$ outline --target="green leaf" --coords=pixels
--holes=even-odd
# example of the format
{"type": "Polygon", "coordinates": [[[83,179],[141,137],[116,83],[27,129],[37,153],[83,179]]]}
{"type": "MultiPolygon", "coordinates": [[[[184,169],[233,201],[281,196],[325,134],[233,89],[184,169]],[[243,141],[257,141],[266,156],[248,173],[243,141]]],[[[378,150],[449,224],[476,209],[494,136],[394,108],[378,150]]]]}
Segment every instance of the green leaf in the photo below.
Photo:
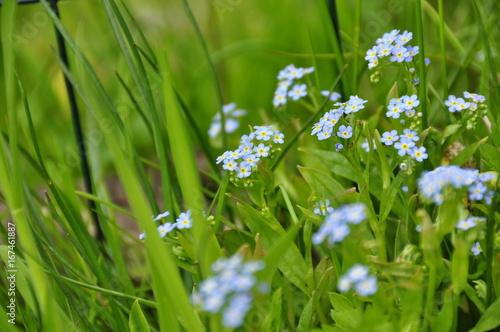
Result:
{"type": "Polygon", "coordinates": [[[443,298],[443,305],[441,310],[437,316],[432,326],[431,332],[447,332],[451,330],[453,323],[453,313],[454,309],[453,300],[454,292],[452,288],[450,288],[445,291],[443,298]]]}
{"type": "Polygon", "coordinates": [[[354,181],[358,181],[355,173],[346,157],[339,152],[305,148],[300,148],[297,150],[307,153],[316,157],[322,161],[325,165],[329,167],[332,172],[349,180],[354,181]]]}
{"type": "Polygon", "coordinates": [[[319,198],[323,198],[335,196],[346,190],[341,184],[329,175],[323,172],[316,169],[297,166],[300,172],[306,181],[319,198]]]}
{"type": "Polygon", "coordinates": [[[442,138],[444,140],[454,134],[458,132],[463,126],[462,124],[452,124],[447,126],[446,126],[443,133],[442,138]]]}
{"type": "Polygon", "coordinates": [[[489,166],[495,171],[500,172],[500,152],[497,148],[492,145],[488,144],[483,144],[480,148],[481,153],[483,157],[484,162],[489,166]]]}
{"type": "Polygon", "coordinates": [[[466,242],[463,237],[459,237],[455,242],[455,249],[453,253],[452,260],[452,283],[454,287],[453,291],[456,296],[459,296],[462,291],[467,283],[469,264],[469,258],[468,260],[470,244],[466,242]]]}
{"type": "Polygon", "coordinates": [[[468,146],[455,157],[450,161],[450,164],[455,165],[462,165],[470,159],[475,152],[476,152],[480,145],[484,144],[489,138],[490,137],[486,137],[468,146]]]}
{"type": "Polygon", "coordinates": [[[313,292],[312,296],[304,308],[300,317],[296,332],[305,332],[310,331],[310,328],[313,315],[315,309],[317,305],[319,300],[319,295],[315,292],[313,292]]]}
{"type": "Polygon", "coordinates": [[[136,300],[132,306],[129,317],[129,327],[131,332],[146,332],[150,331],[150,329],[146,319],[143,313],[137,300],[136,300]]]}
{"type": "Polygon", "coordinates": [[[332,292],[328,295],[333,308],[331,315],[335,322],[337,326],[347,331],[357,330],[356,329],[363,321],[363,311],[361,307],[356,307],[346,296],[332,292]]]}
{"type": "MultiPolygon", "coordinates": [[[[237,206],[247,227],[249,227],[253,234],[259,233],[264,248],[270,254],[271,247],[283,237],[286,233],[280,223],[272,216],[268,213],[256,210],[247,204],[238,200],[237,206]]],[[[272,265],[276,263],[281,272],[286,276],[288,280],[308,295],[310,294],[306,283],[307,266],[297,246],[291,240],[285,249],[282,255],[275,257],[266,257],[266,267],[265,272],[269,273],[271,269],[272,265]]],[[[294,228],[300,225],[296,224],[294,228]]],[[[282,248],[275,250],[284,250],[282,248]]]]}
{"type": "Polygon", "coordinates": [[[500,308],[500,297],[489,307],[488,307],[484,314],[474,328],[468,332],[482,332],[492,330],[499,326],[500,326],[500,314],[499,316],[500,308]]]}
{"type": "Polygon", "coordinates": [[[492,132],[490,135],[495,145],[499,148],[500,148],[500,126],[498,125],[492,125],[492,132]]]}

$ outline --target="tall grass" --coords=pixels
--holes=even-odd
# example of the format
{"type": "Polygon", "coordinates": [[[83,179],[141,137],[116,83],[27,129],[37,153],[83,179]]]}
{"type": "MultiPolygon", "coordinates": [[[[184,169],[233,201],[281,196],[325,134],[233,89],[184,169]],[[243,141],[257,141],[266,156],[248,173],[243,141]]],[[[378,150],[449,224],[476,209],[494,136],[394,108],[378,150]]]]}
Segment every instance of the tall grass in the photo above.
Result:
{"type": "MultiPolygon", "coordinates": [[[[247,260],[262,260],[265,265],[254,276],[268,285],[268,289],[254,294],[253,307],[240,330],[289,331],[485,331],[499,327],[498,179],[487,184],[496,191],[489,206],[458,191],[441,205],[426,203],[417,185],[420,175],[448,163],[498,175],[500,148],[498,80],[498,6],[495,1],[458,1],[454,4],[418,0],[394,6],[369,2],[290,3],[231,1],[195,5],[192,1],[140,3],[110,0],[60,3],[62,20],[53,13],[47,0],[28,8],[7,0],[1,7],[1,75],[0,199],[3,204],[0,255],[5,265],[9,264],[9,225],[15,223],[16,325],[7,322],[8,287],[1,287],[1,331],[226,331],[227,319],[222,313],[209,314],[192,304],[203,283],[214,274],[213,263],[239,252],[247,260]],[[403,130],[403,124],[385,117],[389,99],[414,93],[419,96],[421,117],[417,130],[430,157],[404,173],[396,151],[383,144],[382,133],[394,129],[403,130]],[[236,150],[240,136],[261,124],[271,124],[285,134],[285,144],[271,152],[270,163],[262,159],[249,179],[240,179],[214,162],[224,150],[236,150]],[[412,31],[420,53],[416,68],[417,86],[409,81],[405,65],[382,68],[379,83],[371,83],[365,53],[383,33],[394,29],[412,31]],[[368,100],[365,109],[343,121],[353,127],[353,135],[338,152],[332,141],[319,141],[310,134],[311,126],[334,105],[320,90],[342,91],[342,102],[354,94],[368,100]],[[71,151],[77,150],[67,125],[69,117],[61,82],[64,74],[77,94],[95,178],[95,195],[80,189],[80,175],[71,151]],[[326,218],[313,212],[317,202],[328,199],[336,210],[346,204],[363,203],[367,220],[351,227],[351,234],[335,246],[317,245],[314,237],[326,218]],[[278,109],[271,106],[278,71],[291,63],[303,67],[315,66],[314,77],[307,80],[309,96],[278,109]],[[460,95],[464,90],[486,95],[488,114],[469,129],[459,113],[449,113],[444,104],[449,94],[460,95]],[[367,265],[378,281],[378,292],[363,297],[360,291],[342,292],[339,280],[356,263],[367,265]],[[224,124],[223,104],[232,101],[249,111],[237,131],[212,139],[206,133],[216,113],[224,124]],[[160,223],[173,223],[182,211],[192,211],[193,228],[175,230],[160,239],[154,217],[165,211],[171,212],[160,223]],[[69,67],[52,51],[54,26],[61,33],[69,51],[69,67]],[[471,215],[487,217],[487,223],[467,233],[455,229],[457,221],[471,215]],[[96,242],[86,198],[95,202],[105,240],[96,242]],[[469,252],[477,238],[484,253],[475,257],[469,252]],[[459,142],[464,148],[449,156],[459,142]],[[42,75],[39,83],[32,82],[37,73],[42,75]],[[429,57],[432,63],[426,67],[423,58],[429,57]],[[368,153],[360,145],[367,139],[368,153]]],[[[3,274],[0,284],[9,285],[3,274]]]]}

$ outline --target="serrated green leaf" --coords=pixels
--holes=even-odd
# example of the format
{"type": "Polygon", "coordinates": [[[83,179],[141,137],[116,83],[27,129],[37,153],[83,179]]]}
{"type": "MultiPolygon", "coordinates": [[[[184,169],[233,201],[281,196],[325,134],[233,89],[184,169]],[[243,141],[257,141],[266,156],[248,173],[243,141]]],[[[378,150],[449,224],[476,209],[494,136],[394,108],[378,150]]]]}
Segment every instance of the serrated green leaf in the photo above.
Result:
{"type": "Polygon", "coordinates": [[[337,326],[347,331],[355,330],[363,321],[363,311],[361,307],[356,307],[346,296],[332,292],[328,295],[333,308],[331,315],[337,326]]]}
{"type": "Polygon", "coordinates": [[[129,316],[129,327],[131,332],[146,332],[150,331],[150,329],[146,319],[143,313],[137,300],[136,300],[132,306],[129,316]]]}

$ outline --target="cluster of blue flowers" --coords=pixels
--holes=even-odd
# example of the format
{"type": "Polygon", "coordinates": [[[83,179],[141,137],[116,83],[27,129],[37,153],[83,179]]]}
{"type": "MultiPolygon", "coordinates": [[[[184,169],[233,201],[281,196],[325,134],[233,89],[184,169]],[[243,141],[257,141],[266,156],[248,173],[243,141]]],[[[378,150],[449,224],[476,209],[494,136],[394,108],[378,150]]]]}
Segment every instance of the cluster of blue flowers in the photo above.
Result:
{"type": "MultiPolygon", "coordinates": [[[[175,223],[168,222],[160,224],[157,228],[158,233],[161,238],[165,237],[169,233],[175,229],[188,229],[192,227],[193,222],[191,214],[191,210],[187,210],[186,212],[181,212],[177,219],[175,223]]],[[[152,220],[154,221],[161,221],[171,214],[167,211],[160,214],[152,220]]],[[[145,233],[140,233],[139,238],[141,240],[145,238],[145,233]]]]}
{"type": "Polygon", "coordinates": [[[267,291],[267,284],[257,284],[257,280],[254,274],[264,268],[264,261],[258,260],[243,262],[243,256],[239,254],[235,254],[229,258],[223,258],[219,259],[213,263],[211,268],[214,275],[202,281],[197,292],[193,293],[192,299],[193,303],[198,306],[204,311],[214,314],[222,311],[222,322],[225,327],[230,328],[236,328],[242,326],[246,315],[251,308],[254,297],[252,291],[257,285],[257,289],[261,291],[267,291]]]}
{"type": "Polygon", "coordinates": [[[273,130],[272,126],[262,126],[254,126],[255,131],[253,131],[248,135],[244,135],[241,137],[240,146],[235,151],[226,151],[216,159],[217,164],[223,162],[223,169],[236,172],[238,178],[246,178],[250,176],[252,171],[257,165],[261,158],[268,157],[272,150],[273,146],[264,144],[271,141],[277,144],[284,144],[284,134],[277,130],[273,130]]]}
{"type": "MultiPolygon", "coordinates": [[[[364,104],[368,101],[360,98],[356,95],[350,97],[349,101],[345,102],[337,102],[333,105],[338,108],[332,109],[328,112],[326,112],[319,122],[315,123],[312,129],[311,135],[317,135],[319,140],[324,140],[331,137],[336,124],[340,121],[343,115],[353,114],[364,108],[364,104]]],[[[345,139],[352,137],[353,133],[353,129],[351,126],[341,125],[336,133],[338,137],[345,139]]]]}
{"type": "Polygon", "coordinates": [[[307,95],[307,88],[306,84],[292,84],[297,80],[314,71],[314,67],[306,68],[296,68],[292,63],[279,72],[277,77],[278,81],[278,86],[275,92],[273,101],[273,105],[277,107],[281,105],[286,105],[288,98],[290,98],[295,101],[307,95]]]}
{"type": "MultiPolygon", "coordinates": [[[[328,214],[317,232],[313,235],[312,242],[317,245],[322,244],[326,239],[329,246],[343,241],[350,232],[349,224],[358,224],[367,218],[366,207],[363,203],[354,203],[345,205],[333,210],[332,212],[328,214]]],[[[322,208],[317,212],[321,212],[322,208]]]]}
{"type": "MultiPolygon", "coordinates": [[[[224,105],[222,110],[225,116],[225,121],[224,130],[228,133],[232,133],[238,129],[240,124],[238,118],[246,115],[248,111],[244,110],[238,109],[236,103],[229,103],[231,104],[224,105]]],[[[221,114],[217,113],[213,118],[208,133],[209,137],[215,138],[219,135],[222,130],[222,125],[221,114]]]]}
{"type": "Polygon", "coordinates": [[[403,112],[409,118],[413,118],[417,115],[415,109],[420,103],[416,94],[411,96],[405,95],[398,98],[392,98],[389,103],[388,110],[385,115],[390,118],[399,119],[403,112]]]}
{"type": "Polygon", "coordinates": [[[486,115],[488,111],[488,107],[485,103],[486,99],[484,96],[477,94],[466,92],[463,93],[464,98],[458,98],[451,94],[445,102],[446,107],[447,106],[449,111],[453,113],[458,112],[462,113],[467,120],[467,129],[471,129],[475,128],[478,117],[481,118],[486,115]]]}
{"type": "Polygon", "coordinates": [[[432,200],[435,204],[439,205],[444,202],[446,193],[445,188],[452,188],[456,190],[467,188],[468,192],[468,196],[470,200],[484,200],[487,204],[491,204],[494,192],[484,184],[494,180],[494,175],[490,173],[479,173],[479,171],[474,169],[467,169],[461,168],[455,165],[449,165],[447,166],[441,166],[431,171],[423,172],[418,181],[419,190],[425,199],[432,200]]]}
{"type": "Polygon", "coordinates": [[[407,43],[412,39],[413,35],[411,32],[405,31],[400,34],[400,30],[393,30],[390,32],[384,34],[382,38],[377,39],[376,45],[367,51],[365,58],[368,62],[368,68],[374,68],[378,66],[382,58],[389,58],[390,62],[396,62],[400,63],[404,61],[407,62],[411,62],[414,56],[419,53],[419,47],[417,46],[412,47],[407,43]]]}
{"type": "Polygon", "coordinates": [[[464,98],[458,98],[454,95],[450,95],[446,101],[445,100],[445,105],[448,106],[449,111],[453,113],[459,111],[465,110],[476,111],[479,105],[483,105],[486,100],[484,96],[477,94],[470,93],[466,91],[467,92],[463,92],[464,98]]]}
{"type": "Polygon", "coordinates": [[[347,292],[354,288],[357,293],[362,296],[369,296],[374,294],[378,291],[378,287],[377,283],[378,281],[376,276],[369,274],[369,269],[367,266],[360,264],[356,264],[346,271],[346,273],[339,278],[337,286],[341,292],[347,292]]]}
{"type": "Polygon", "coordinates": [[[417,132],[409,129],[404,129],[402,134],[398,134],[397,130],[395,130],[384,132],[381,138],[381,142],[388,146],[394,146],[398,151],[398,155],[403,157],[403,156],[407,155],[419,162],[422,162],[423,160],[429,158],[425,147],[417,147],[415,142],[418,142],[420,138],[417,136],[417,132]]]}

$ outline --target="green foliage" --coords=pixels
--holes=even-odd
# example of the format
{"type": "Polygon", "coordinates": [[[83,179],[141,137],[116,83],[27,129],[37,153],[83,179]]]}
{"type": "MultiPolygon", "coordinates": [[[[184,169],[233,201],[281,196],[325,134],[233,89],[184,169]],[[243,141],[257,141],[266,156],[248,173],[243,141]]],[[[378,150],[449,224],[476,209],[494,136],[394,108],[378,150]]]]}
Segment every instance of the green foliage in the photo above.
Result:
{"type": "Polygon", "coordinates": [[[196,301],[204,281],[215,275],[218,259],[240,254],[245,261],[260,260],[264,265],[253,275],[249,310],[237,331],[488,331],[500,327],[500,245],[498,196],[500,165],[499,30],[500,8],[496,0],[479,1],[338,2],[330,9],[326,2],[218,1],[209,2],[115,1],[58,2],[61,18],[52,11],[52,1],[42,0],[36,5],[21,5],[5,0],[0,8],[1,35],[0,72],[0,257],[6,271],[0,279],[0,331],[229,331],[227,312],[239,303],[205,307],[196,301]],[[216,163],[216,156],[239,147],[239,137],[258,125],[271,125],[285,135],[283,145],[276,143],[247,178],[216,163]],[[375,69],[368,69],[364,54],[385,33],[395,29],[411,31],[419,53],[413,60],[397,63],[383,60],[375,69]],[[92,173],[92,193],[82,189],[80,157],[74,138],[62,74],[75,91],[92,173]],[[300,79],[307,87],[307,96],[272,108],[278,72],[290,63],[315,71],[300,79]],[[321,92],[342,92],[341,103],[356,95],[368,101],[360,111],[342,115],[328,139],[318,140],[310,129],[328,110],[340,108],[321,92]],[[421,178],[449,165],[476,170],[488,180],[442,186],[445,176],[426,184],[421,178]],[[384,142],[384,133],[409,129],[417,131],[416,147],[424,147],[428,156],[421,161],[384,142]],[[215,115],[223,123],[231,117],[222,107],[232,102],[248,112],[234,132],[222,130],[216,138],[207,134],[215,115]],[[390,100],[415,94],[420,102],[414,117],[387,118],[390,100]],[[464,90],[486,96],[475,111],[449,111],[445,103],[451,94],[461,98],[464,90]],[[347,272],[358,263],[366,266],[376,282],[362,286],[347,272]],[[168,225],[189,209],[193,227],[175,227],[163,237],[157,227],[168,225]],[[54,46],[54,27],[63,37],[71,64],[66,66],[54,46]],[[92,213],[97,213],[105,239],[96,239],[92,213]],[[360,208],[341,222],[336,219],[346,205],[360,208]],[[351,139],[337,136],[339,124],[352,127],[351,139]],[[8,321],[11,299],[15,299],[15,326],[8,321]],[[170,212],[161,219],[150,220],[164,211],[170,212]],[[15,292],[8,275],[15,273],[15,292]],[[336,239],[326,238],[325,232],[335,232],[336,239]],[[90,211],[88,200],[96,203],[95,211],[90,211]]]}

